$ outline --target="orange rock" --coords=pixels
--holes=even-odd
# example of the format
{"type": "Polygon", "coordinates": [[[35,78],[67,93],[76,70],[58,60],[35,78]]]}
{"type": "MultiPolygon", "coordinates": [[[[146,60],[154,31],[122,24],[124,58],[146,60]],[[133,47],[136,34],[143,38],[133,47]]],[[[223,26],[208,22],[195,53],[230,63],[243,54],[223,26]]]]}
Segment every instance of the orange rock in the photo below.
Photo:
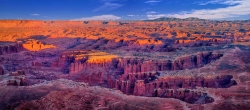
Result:
{"type": "Polygon", "coordinates": [[[27,41],[26,41],[23,45],[24,48],[31,51],[38,51],[43,49],[52,48],[57,48],[53,45],[49,44],[44,44],[41,42],[37,40],[33,40],[31,39],[27,41]]]}

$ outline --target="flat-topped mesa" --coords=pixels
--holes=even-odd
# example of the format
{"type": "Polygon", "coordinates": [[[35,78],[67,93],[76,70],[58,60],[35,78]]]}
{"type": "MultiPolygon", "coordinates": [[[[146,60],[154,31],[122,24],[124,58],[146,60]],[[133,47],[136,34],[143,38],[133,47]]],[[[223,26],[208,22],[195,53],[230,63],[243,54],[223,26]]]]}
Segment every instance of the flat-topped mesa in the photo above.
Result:
{"type": "MultiPolygon", "coordinates": [[[[74,73],[78,73],[82,71],[83,70],[91,68],[97,68],[95,67],[102,68],[108,70],[111,68],[114,68],[112,67],[113,59],[117,59],[119,57],[116,55],[110,54],[105,52],[91,51],[71,51],[69,52],[63,53],[62,57],[58,59],[59,60],[51,64],[55,65],[53,66],[65,67],[65,66],[69,68],[69,72],[70,74],[74,73]]],[[[90,72],[89,74],[91,74],[90,72]]]]}
{"type": "Polygon", "coordinates": [[[22,44],[24,49],[26,49],[32,51],[38,51],[44,49],[52,48],[56,48],[54,45],[50,44],[43,44],[41,41],[31,39],[27,40],[24,44],[22,44]]]}
{"type": "Polygon", "coordinates": [[[80,51],[77,53],[78,52],[73,53],[67,58],[65,58],[69,60],[63,60],[67,62],[64,62],[69,64],[69,67],[68,65],[70,77],[77,81],[83,82],[87,82],[91,84],[102,84],[104,83],[104,79],[106,79],[108,73],[106,73],[114,67],[115,60],[117,60],[118,56],[104,52],[92,51],[80,51]]]}

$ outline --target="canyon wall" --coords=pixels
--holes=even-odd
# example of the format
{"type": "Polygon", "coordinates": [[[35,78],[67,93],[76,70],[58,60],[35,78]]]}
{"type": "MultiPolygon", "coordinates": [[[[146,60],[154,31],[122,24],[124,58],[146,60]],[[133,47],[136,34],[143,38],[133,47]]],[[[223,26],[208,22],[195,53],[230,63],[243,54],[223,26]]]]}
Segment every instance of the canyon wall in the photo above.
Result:
{"type": "Polygon", "coordinates": [[[70,79],[81,82],[86,82],[92,84],[107,84],[109,87],[118,89],[125,94],[140,96],[159,97],[172,98],[176,98],[185,101],[189,103],[196,103],[196,101],[201,100],[200,97],[204,97],[202,104],[203,103],[210,103],[214,101],[204,93],[196,92],[192,92],[196,87],[219,88],[227,88],[237,84],[236,81],[232,80],[233,77],[229,75],[213,77],[191,77],[165,76],[160,76],[160,71],[169,71],[189,69],[198,68],[217,60],[221,58],[224,55],[211,52],[201,52],[194,55],[177,57],[173,60],[150,60],[134,58],[120,58],[116,56],[110,55],[106,53],[97,53],[89,51],[74,51],[64,53],[59,59],[53,62],[51,66],[56,67],[68,68],[67,70],[70,79]],[[94,55],[100,55],[103,57],[96,56],[94,55]]]}
{"type": "Polygon", "coordinates": [[[5,74],[4,69],[2,65],[0,65],[0,75],[4,75],[5,74]]]}
{"type": "Polygon", "coordinates": [[[0,55],[11,54],[12,53],[16,53],[22,50],[23,49],[21,44],[16,43],[12,43],[10,44],[0,45],[0,55]]]}

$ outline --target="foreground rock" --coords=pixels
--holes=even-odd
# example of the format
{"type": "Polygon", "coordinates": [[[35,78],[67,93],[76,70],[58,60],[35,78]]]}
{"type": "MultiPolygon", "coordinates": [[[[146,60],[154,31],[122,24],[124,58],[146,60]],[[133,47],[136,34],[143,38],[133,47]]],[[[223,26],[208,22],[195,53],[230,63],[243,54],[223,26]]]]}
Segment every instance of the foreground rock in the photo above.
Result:
{"type": "Polygon", "coordinates": [[[35,86],[31,87],[19,88],[7,88],[0,91],[2,97],[3,93],[9,90],[13,90],[11,92],[5,93],[5,97],[0,100],[1,104],[0,109],[11,109],[15,108],[17,110],[29,109],[44,110],[52,109],[57,110],[79,109],[86,110],[99,109],[104,110],[129,109],[146,110],[150,109],[159,110],[173,109],[178,110],[184,110],[183,106],[178,100],[170,99],[169,100],[157,98],[149,98],[143,97],[127,96],[115,90],[108,89],[97,87],[88,87],[86,84],[82,83],[81,84],[74,82],[66,80],[58,80],[56,81],[48,82],[42,85],[42,84],[35,86]],[[11,102],[13,104],[7,104],[11,102]],[[23,93],[21,92],[26,91],[23,93]],[[22,95],[19,94],[22,93],[22,95]]]}

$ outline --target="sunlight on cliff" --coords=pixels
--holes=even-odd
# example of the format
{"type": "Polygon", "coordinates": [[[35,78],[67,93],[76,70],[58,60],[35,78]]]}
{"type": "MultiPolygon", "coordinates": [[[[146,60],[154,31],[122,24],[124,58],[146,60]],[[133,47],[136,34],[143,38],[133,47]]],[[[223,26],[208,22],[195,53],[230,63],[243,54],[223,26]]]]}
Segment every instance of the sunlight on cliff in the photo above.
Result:
{"type": "Polygon", "coordinates": [[[31,39],[27,41],[23,44],[23,46],[24,48],[31,51],[38,51],[44,49],[52,48],[56,48],[54,45],[50,44],[44,44],[40,41],[31,39]]]}
{"type": "Polygon", "coordinates": [[[81,60],[86,59],[86,62],[91,63],[101,63],[108,62],[112,61],[113,58],[119,58],[117,57],[119,56],[115,55],[109,53],[97,51],[90,51],[80,50],[78,51],[73,51],[65,52],[63,57],[70,56],[74,57],[76,61],[77,60],[81,60]]]}
{"type": "Polygon", "coordinates": [[[96,63],[109,62],[114,58],[115,58],[119,57],[117,55],[113,55],[105,52],[96,52],[92,53],[89,53],[88,56],[89,56],[87,62],[90,63],[96,63]]]}
{"type": "Polygon", "coordinates": [[[154,44],[158,45],[163,44],[162,41],[158,40],[152,40],[144,39],[140,39],[142,40],[137,40],[137,43],[141,45],[147,45],[154,44]]]}

